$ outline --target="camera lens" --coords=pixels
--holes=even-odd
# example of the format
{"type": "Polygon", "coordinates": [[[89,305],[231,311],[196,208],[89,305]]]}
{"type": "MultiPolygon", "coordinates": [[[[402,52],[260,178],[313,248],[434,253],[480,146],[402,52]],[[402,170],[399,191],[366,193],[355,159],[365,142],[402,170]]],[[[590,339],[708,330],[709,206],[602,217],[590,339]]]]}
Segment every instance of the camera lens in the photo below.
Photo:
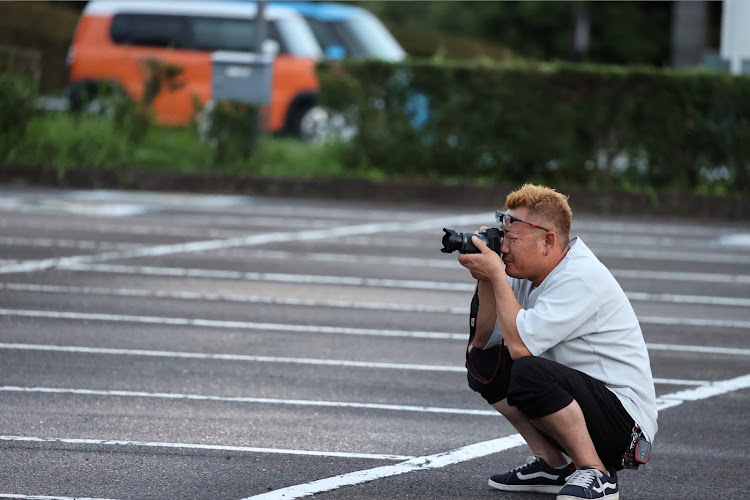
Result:
{"type": "MultiPolygon", "coordinates": [[[[461,233],[449,228],[443,228],[445,233],[442,239],[443,249],[442,247],[441,252],[450,253],[457,250],[461,253],[479,253],[479,251],[473,243],[472,244],[471,237],[475,235],[472,233],[461,233]]],[[[481,234],[476,235],[486,242],[486,240],[481,234]]]]}

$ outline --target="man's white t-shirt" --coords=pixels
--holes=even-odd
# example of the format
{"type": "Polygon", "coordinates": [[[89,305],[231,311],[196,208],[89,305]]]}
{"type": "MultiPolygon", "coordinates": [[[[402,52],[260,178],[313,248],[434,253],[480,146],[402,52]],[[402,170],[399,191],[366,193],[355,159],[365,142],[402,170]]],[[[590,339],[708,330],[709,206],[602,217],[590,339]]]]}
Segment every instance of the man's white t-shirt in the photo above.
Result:
{"type": "MultiPolygon", "coordinates": [[[[635,312],[619,284],[608,270],[594,255],[579,237],[570,240],[570,251],[536,289],[528,279],[509,278],[509,282],[522,308],[515,320],[521,339],[533,355],[549,359],[582,372],[604,383],[618,398],[627,412],[641,427],[649,440],[653,441],[657,428],[657,411],[655,393],[648,352],[635,312]]],[[[501,333],[497,322],[492,337],[486,348],[499,344],[501,333]]]]}

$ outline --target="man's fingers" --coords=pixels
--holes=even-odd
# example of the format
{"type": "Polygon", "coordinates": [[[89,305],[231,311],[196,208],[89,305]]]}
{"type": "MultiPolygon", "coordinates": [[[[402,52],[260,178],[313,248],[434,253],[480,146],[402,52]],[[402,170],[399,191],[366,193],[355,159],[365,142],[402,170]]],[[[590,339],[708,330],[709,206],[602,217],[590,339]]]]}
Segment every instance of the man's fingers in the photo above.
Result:
{"type": "Polygon", "coordinates": [[[488,250],[489,250],[489,248],[481,239],[476,236],[472,236],[472,241],[479,251],[483,253],[488,250]]]}

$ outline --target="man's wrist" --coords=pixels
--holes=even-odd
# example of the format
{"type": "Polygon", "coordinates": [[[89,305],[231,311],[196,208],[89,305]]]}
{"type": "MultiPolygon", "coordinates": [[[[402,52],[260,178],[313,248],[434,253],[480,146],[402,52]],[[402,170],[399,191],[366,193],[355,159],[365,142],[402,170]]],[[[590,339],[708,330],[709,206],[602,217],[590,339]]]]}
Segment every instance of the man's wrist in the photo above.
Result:
{"type": "Polygon", "coordinates": [[[504,269],[500,268],[493,271],[488,280],[492,285],[493,289],[497,289],[498,285],[502,286],[504,284],[508,284],[507,276],[504,269]]]}

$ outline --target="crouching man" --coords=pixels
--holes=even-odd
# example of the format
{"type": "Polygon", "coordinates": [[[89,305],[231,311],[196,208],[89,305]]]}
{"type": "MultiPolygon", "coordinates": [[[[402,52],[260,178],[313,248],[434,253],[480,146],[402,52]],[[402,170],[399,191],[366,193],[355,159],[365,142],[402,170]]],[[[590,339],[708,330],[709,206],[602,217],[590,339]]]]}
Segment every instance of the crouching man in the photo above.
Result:
{"type": "Polygon", "coordinates": [[[466,364],[471,364],[472,354],[486,353],[496,345],[501,363],[495,380],[472,384],[472,369],[468,370],[470,385],[504,416],[522,436],[535,456],[529,463],[490,478],[489,485],[500,490],[558,493],[557,499],[619,499],[617,471],[623,468],[623,456],[637,436],[644,448],[649,447],[657,430],[655,392],[646,344],[632,306],[616,280],[579,237],[569,238],[572,214],[567,197],[551,188],[527,184],[506,196],[506,212],[497,211],[497,220],[504,233],[499,256],[475,236],[471,240],[481,253],[459,255],[458,261],[478,280],[476,320],[466,364]]]}

